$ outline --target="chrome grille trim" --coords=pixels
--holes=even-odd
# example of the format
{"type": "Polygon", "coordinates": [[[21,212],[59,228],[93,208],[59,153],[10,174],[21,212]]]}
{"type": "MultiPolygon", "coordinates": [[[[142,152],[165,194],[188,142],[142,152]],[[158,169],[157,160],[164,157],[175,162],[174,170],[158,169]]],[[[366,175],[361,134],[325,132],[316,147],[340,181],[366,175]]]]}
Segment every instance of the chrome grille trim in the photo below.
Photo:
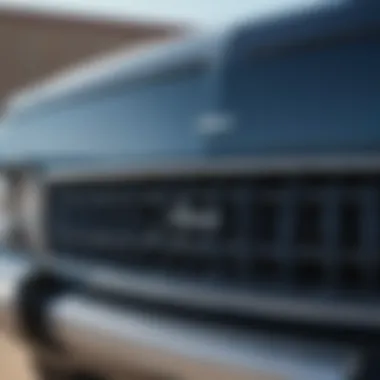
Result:
{"type": "Polygon", "coordinates": [[[104,181],[126,180],[171,178],[182,177],[216,177],[250,175],[271,175],[284,174],[291,175],[314,174],[340,174],[363,173],[372,173],[380,170],[380,154],[374,154],[343,154],[341,155],[320,155],[316,156],[306,155],[301,155],[251,158],[252,156],[231,158],[215,158],[207,157],[200,159],[183,159],[179,163],[172,159],[155,159],[156,164],[132,161],[127,158],[122,162],[107,162],[107,160],[97,162],[91,166],[78,164],[75,169],[58,170],[46,174],[48,183],[68,183],[72,182],[79,183],[100,179],[104,181]]]}

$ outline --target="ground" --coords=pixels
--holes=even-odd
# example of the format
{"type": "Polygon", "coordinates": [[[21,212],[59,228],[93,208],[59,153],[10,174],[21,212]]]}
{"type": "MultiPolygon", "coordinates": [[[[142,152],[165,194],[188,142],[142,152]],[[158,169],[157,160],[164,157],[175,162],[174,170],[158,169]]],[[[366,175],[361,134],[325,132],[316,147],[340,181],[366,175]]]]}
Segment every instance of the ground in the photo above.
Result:
{"type": "Polygon", "coordinates": [[[27,357],[24,350],[19,345],[0,334],[0,380],[33,380],[30,372],[31,372],[28,368],[28,362],[27,357]]]}

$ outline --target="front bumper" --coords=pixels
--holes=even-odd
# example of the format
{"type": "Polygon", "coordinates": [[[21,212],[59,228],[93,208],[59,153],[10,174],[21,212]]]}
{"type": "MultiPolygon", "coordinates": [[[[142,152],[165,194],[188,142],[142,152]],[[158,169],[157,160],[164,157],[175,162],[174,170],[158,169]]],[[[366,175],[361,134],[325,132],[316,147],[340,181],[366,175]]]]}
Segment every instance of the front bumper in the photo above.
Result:
{"type": "MultiPolygon", "coordinates": [[[[270,334],[249,334],[226,328],[205,326],[201,323],[186,322],[164,316],[130,310],[124,306],[107,306],[102,302],[79,293],[69,291],[58,294],[45,305],[43,319],[52,338],[60,348],[55,355],[66,361],[71,361],[81,368],[106,375],[109,371],[146,373],[153,374],[161,379],[230,379],[239,380],[248,379],[283,380],[342,380],[351,379],[351,375],[358,356],[354,349],[327,344],[317,344],[310,341],[291,340],[270,334]]],[[[20,290],[26,280],[37,270],[33,264],[4,255],[0,259],[0,329],[12,334],[20,334],[20,290]]]]}

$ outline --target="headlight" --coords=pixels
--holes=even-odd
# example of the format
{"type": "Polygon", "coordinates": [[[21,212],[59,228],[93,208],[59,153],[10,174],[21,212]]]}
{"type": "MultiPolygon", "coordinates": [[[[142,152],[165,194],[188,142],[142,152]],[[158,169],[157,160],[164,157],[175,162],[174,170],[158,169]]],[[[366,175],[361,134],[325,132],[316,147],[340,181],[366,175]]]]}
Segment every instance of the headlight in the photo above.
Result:
{"type": "Polygon", "coordinates": [[[38,181],[33,176],[25,174],[9,174],[7,175],[0,175],[0,244],[15,249],[33,248],[41,242],[40,227],[40,195],[38,181]]]}
{"type": "Polygon", "coordinates": [[[40,199],[41,189],[36,177],[23,176],[18,183],[18,222],[19,228],[23,236],[24,241],[26,241],[28,245],[32,245],[33,248],[40,247],[41,243],[41,219],[42,209],[40,199]]]}

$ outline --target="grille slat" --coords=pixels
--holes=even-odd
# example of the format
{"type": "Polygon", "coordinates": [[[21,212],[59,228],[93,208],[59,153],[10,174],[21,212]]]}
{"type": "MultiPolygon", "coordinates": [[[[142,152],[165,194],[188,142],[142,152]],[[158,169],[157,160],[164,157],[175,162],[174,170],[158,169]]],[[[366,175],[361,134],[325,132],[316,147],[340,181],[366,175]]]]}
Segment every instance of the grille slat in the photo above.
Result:
{"type": "Polygon", "coordinates": [[[230,196],[233,201],[231,205],[235,208],[235,212],[231,211],[233,215],[231,224],[234,224],[235,233],[234,234],[236,241],[231,248],[231,253],[236,255],[237,264],[241,281],[245,283],[249,282],[250,278],[250,272],[249,267],[251,263],[252,248],[254,243],[252,232],[254,228],[254,213],[253,206],[256,193],[254,186],[248,186],[244,187],[238,186],[237,190],[231,192],[230,196]]]}
{"type": "Polygon", "coordinates": [[[367,285],[373,290],[375,290],[377,285],[377,268],[379,264],[379,259],[378,255],[379,251],[380,214],[378,189],[376,187],[374,183],[370,185],[366,185],[362,192],[361,202],[363,211],[363,220],[361,224],[362,247],[364,264],[366,272],[367,285]]]}
{"type": "Polygon", "coordinates": [[[332,183],[327,187],[322,202],[323,206],[323,245],[324,253],[320,256],[320,260],[322,261],[325,272],[325,284],[328,290],[335,288],[337,283],[339,280],[339,259],[341,251],[339,244],[339,229],[340,225],[339,212],[340,191],[338,184],[332,183]]]}
{"type": "Polygon", "coordinates": [[[296,210],[298,198],[298,190],[297,183],[293,181],[283,190],[282,195],[278,226],[278,235],[276,251],[281,267],[281,275],[284,279],[286,283],[291,283],[291,277],[294,271],[295,261],[294,242],[296,222],[296,210]]]}
{"type": "Polygon", "coordinates": [[[373,293],[379,289],[380,281],[379,239],[380,213],[378,177],[372,175],[340,176],[307,175],[294,177],[257,178],[248,176],[217,179],[188,178],[176,179],[94,181],[85,184],[55,183],[48,186],[48,245],[53,255],[99,261],[107,265],[127,268],[165,276],[184,277],[197,281],[210,281],[229,286],[265,286],[295,291],[346,292],[368,291],[373,293]]]}

